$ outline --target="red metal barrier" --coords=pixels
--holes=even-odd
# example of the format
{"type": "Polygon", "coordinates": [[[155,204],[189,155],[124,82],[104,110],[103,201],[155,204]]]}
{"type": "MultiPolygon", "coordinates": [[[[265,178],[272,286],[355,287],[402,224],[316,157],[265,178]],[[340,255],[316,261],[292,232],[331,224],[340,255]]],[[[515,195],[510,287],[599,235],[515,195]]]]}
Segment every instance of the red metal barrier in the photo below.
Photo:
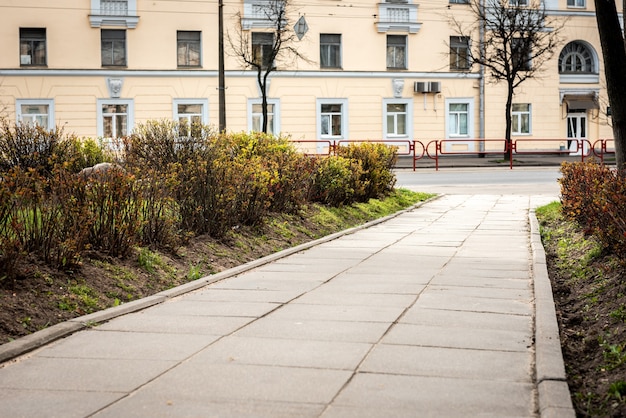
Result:
{"type": "Polygon", "coordinates": [[[583,139],[579,140],[567,139],[557,139],[527,138],[518,138],[512,141],[512,148],[511,150],[514,155],[542,155],[575,156],[580,155],[583,162],[587,157],[591,155],[593,148],[589,140],[583,139]],[[554,147],[537,149],[536,148],[526,149],[520,149],[519,144],[524,142],[541,143],[557,143],[558,145],[554,147]],[[575,149],[570,149],[573,140],[577,143],[575,149]]]}
{"type": "Polygon", "coordinates": [[[392,146],[399,146],[404,149],[398,155],[411,157],[413,162],[413,170],[416,171],[416,162],[425,157],[435,161],[435,169],[439,170],[440,157],[448,155],[503,155],[508,154],[510,170],[514,165],[514,157],[526,155],[581,156],[581,161],[590,156],[594,155],[604,162],[604,155],[615,153],[614,144],[611,149],[610,144],[614,143],[614,139],[601,139],[592,144],[587,140],[576,140],[576,147],[570,148],[572,139],[516,138],[508,142],[504,139],[449,139],[433,140],[424,145],[424,142],[416,140],[319,140],[293,140],[294,143],[315,144],[316,153],[307,153],[307,155],[336,155],[338,147],[353,143],[380,143],[392,146]],[[529,148],[524,148],[523,143],[540,143],[547,144],[554,143],[555,147],[529,148]],[[454,144],[479,146],[480,150],[466,149],[455,149],[454,144]],[[325,152],[318,152],[321,145],[325,152]],[[487,144],[489,149],[485,149],[487,144]]]}
{"type": "Polygon", "coordinates": [[[604,162],[604,156],[607,154],[615,155],[615,146],[614,139],[601,139],[594,142],[592,147],[592,151],[594,155],[600,159],[603,164],[604,162]],[[609,148],[608,145],[610,143],[614,144],[612,148],[609,148]],[[599,150],[597,149],[599,144],[599,150]]]}
{"type": "Polygon", "coordinates": [[[442,140],[433,140],[428,143],[425,148],[426,155],[431,159],[435,159],[435,167],[437,171],[439,168],[439,157],[447,155],[475,155],[498,154],[504,155],[506,153],[511,153],[511,151],[507,144],[507,141],[503,139],[444,139],[442,140]],[[454,150],[454,144],[459,144],[463,145],[472,144],[476,145],[480,143],[484,146],[485,143],[502,143],[502,151],[490,150],[481,149],[477,151],[471,150],[454,150]],[[445,147],[450,143],[451,147],[445,147]]]}

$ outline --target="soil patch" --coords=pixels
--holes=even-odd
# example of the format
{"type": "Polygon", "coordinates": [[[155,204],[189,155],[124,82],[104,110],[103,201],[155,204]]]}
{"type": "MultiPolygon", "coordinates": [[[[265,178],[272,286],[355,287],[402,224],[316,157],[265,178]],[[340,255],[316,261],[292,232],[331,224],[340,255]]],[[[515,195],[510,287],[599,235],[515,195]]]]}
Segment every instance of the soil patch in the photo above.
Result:
{"type": "Polygon", "coordinates": [[[560,218],[542,222],[542,233],[547,256],[548,269],[552,284],[560,331],[560,336],[568,383],[577,415],[581,417],[626,417],[626,275],[624,271],[625,263],[601,249],[593,237],[587,236],[573,224],[560,218]]]}

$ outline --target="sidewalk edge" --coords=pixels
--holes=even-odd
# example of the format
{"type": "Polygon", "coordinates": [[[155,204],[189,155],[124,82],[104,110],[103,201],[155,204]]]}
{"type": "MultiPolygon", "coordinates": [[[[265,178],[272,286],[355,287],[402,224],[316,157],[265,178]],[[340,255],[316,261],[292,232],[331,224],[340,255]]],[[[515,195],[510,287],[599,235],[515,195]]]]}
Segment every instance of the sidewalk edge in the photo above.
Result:
{"type": "Polygon", "coordinates": [[[532,270],[534,278],[535,310],[535,360],[536,384],[538,396],[539,416],[543,418],[560,417],[576,417],[567,383],[555,307],[552,290],[547,268],[545,252],[541,239],[539,225],[534,209],[529,211],[530,231],[530,241],[532,257],[532,270]]]}

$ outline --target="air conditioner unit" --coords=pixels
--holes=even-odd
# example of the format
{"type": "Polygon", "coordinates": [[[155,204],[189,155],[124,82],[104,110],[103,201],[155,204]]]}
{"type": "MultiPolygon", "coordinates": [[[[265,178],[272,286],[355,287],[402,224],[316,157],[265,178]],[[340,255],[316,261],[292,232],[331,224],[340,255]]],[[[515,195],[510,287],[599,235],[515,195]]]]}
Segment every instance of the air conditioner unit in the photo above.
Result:
{"type": "Polygon", "coordinates": [[[428,93],[430,91],[429,88],[430,87],[428,82],[415,82],[414,85],[414,92],[424,93],[428,93]]]}
{"type": "Polygon", "coordinates": [[[436,93],[440,93],[441,91],[441,82],[431,82],[427,83],[429,84],[428,90],[431,92],[436,93]]]}

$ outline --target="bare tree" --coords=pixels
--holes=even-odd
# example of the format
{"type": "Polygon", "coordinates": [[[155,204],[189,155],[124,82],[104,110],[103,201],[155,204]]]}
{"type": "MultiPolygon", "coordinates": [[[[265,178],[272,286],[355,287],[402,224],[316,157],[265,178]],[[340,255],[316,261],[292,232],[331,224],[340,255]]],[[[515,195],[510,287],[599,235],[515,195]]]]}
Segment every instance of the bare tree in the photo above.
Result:
{"type": "Polygon", "coordinates": [[[596,16],[600,38],[603,55],[608,96],[611,109],[611,115],[616,154],[616,164],[619,171],[622,175],[626,175],[626,74],[624,70],[626,66],[626,51],[615,2],[614,0],[595,0],[596,16]]]}
{"type": "Polygon", "coordinates": [[[295,45],[298,38],[297,34],[292,30],[290,19],[291,0],[266,0],[256,12],[258,18],[265,22],[263,31],[253,32],[244,28],[244,19],[240,12],[236,14],[239,24],[236,34],[228,34],[228,38],[233,55],[238,58],[245,68],[256,70],[257,74],[257,82],[262,96],[262,132],[268,132],[268,105],[267,100],[269,76],[274,71],[278,69],[278,65],[288,66],[299,59],[309,62],[307,58],[299,52],[295,45]]]}
{"type": "Polygon", "coordinates": [[[470,39],[480,33],[479,39],[469,45],[467,52],[470,63],[483,66],[489,77],[487,82],[496,83],[505,82],[507,86],[507,95],[505,111],[506,124],[505,129],[506,148],[510,151],[505,154],[505,159],[510,159],[512,118],[511,111],[515,89],[526,80],[538,77],[545,63],[553,57],[560,42],[559,34],[565,22],[552,19],[547,15],[543,3],[539,0],[470,0],[471,20],[465,22],[456,17],[452,17],[452,24],[462,38],[470,39]]]}

